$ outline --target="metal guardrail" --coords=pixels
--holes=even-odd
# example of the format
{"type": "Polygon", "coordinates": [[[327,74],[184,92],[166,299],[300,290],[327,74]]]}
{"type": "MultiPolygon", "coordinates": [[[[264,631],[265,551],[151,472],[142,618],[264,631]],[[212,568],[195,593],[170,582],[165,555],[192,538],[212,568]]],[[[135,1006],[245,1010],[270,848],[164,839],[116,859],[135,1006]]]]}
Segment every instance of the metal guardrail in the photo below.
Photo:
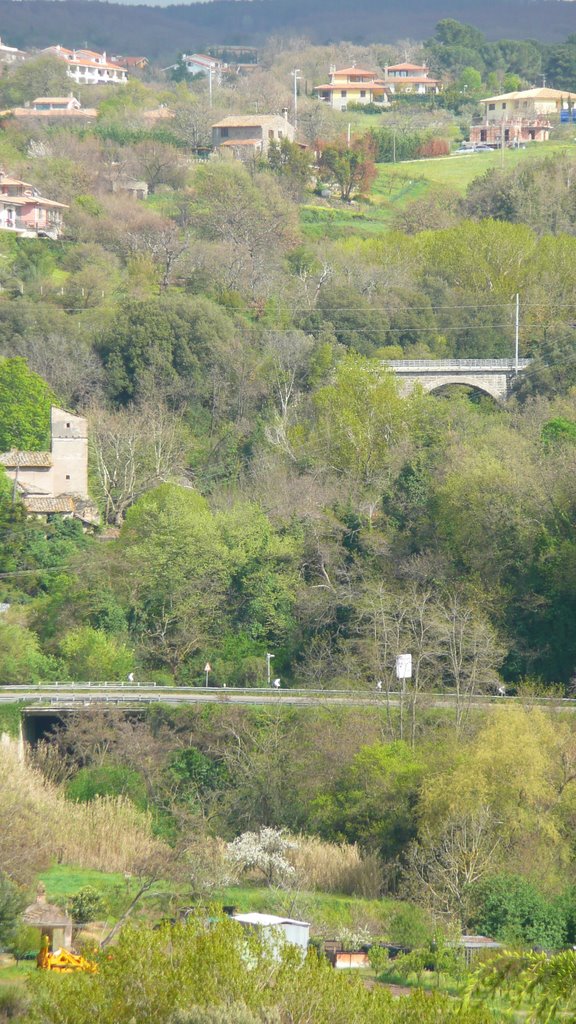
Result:
{"type": "MultiPolygon", "coordinates": [[[[385,360],[386,364],[393,369],[406,369],[432,372],[436,370],[468,370],[476,368],[485,372],[507,370],[514,370],[516,366],[515,359],[491,359],[487,360],[477,359],[401,360],[385,360]]],[[[530,365],[532,359],[518,359],[518,368],[523,369],[530,365]]]]}
{"type": "MultiPolygon", "coordinates": [[[[33,707],[77,705],[86,706],[99,703],[128,704],[159,703],[176,704],[218,699],[224,702],[238,700],[242,702],[293,702],[304,703],[323,700],[336,703],[342,702],[385,705],[388,699],[398,704],[403,692],[397,691],[286,688],[279,690],[257,687],[236,688],[230,687],[167,687],[149,683],[82,682],[29,685],[24,684],[0,686],[0,703],[24,703],[33,707]]],[[[533,705],[561,707],[576,710],[576,698],[552,696],[548,697],[512,696],[482,693],[472,697],[462,696],[460,702],[472,702],[476,705],[513,705],[528,702],[533,705]]],[[[454,692],[441,692],[427,691],[419,694],[419,699],[448,707],[457,703],[458,695],[454,692]]]]}

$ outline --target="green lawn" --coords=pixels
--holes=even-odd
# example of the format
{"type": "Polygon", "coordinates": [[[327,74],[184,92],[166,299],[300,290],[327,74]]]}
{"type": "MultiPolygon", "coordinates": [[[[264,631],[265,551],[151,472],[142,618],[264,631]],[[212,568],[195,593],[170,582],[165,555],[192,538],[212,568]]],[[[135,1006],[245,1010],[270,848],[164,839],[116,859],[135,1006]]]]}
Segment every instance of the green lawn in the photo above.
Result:
{"type": "MultiPolygon", "coordinates": [[[[371,900],[317,892],[286,893],[280,890],[245,885],[229,887],[213,894],[214,903],[237,906],[239,912],[253,911],[286,914],[310,920],[316,931],[337,931],[340,927],[353,928],[366,927],[374,934],[383,934],[392,911],[398,907],[398,903],[391,900],[371,900]]],[[[46,887],[48,900],[63,904],[83,886],[90,885],[99,891],[106,902],[109,920],[119,916],[136,890],[136,879],[126,879],[121,875],[55,865],[40,876],[46,887]]],[[[154,886],[154,891],[172,891],[172,886],[160,883],[154,886]]],[[[181,902],[186,903],[186,889],[183,885],[181,902]]],[[[162,906],[158,912],[166,912],[162,906]]]]}
{"type": "Polygon", "coordinates": [[[367,237],[387,231],[393,213],[429,189],[429,183],[421,178],[412,181],[399,175],[393,175],[376,183],[380,188],[375,190],[370,202],[357,201],[350,205],[333,201],[330,206],[308,203],[300,207],[300,220],[303,233],[306,237],[315,239],[344,237],[352,235],[367,237]]]}
{"type": "Polygon", "coordinates": [[[388,899],[372,900],[318,892],[301,892],[293,894],[274,889],[240,886],[230,887],[215,895],[216,902],[237,907],[238,913],[257,912],[277,913],[311,921],[312,933],[321,933],[333,936],[342,928],[352,929],[367,928],[373,935],[384,934],[392,912],[398,908],[398,902],[388,899]]]}
{"type": "Polygon", "coordinates": [[[394,214],[438,185],[445,185],[463,194],[471,182],[491,168],[511,168],[519,164],[567,151],[576,155],[576,141],[567,140],[532,145],[523,150],[505,150],[503,154],[499,152],[482,152],[469,155],[454,154],[448,157],[378,165],[378,173],[370,193],[370,202],[357,201],[352,204],[339,203],[335,198],[328,204],[312,201],[300,207],[300,221],[303,234],[313,240],[342,238],[353,235],[366,238],[387,232],[394,214]]]}
{"type": "Polygon", "coordinates": [[[87,869],[73,868],[62,865],[54,865],[48,870],[40,874],[40,878],[46,886],[47,901],[61,904],[71,898],[77,891],[85,886],[92,886],[100,892],[104,898],[113,896],[120,889],[128,893],[133,889],[136,883],[133,879],[126,879],[122,873],[107,873],[87,869]]]}
{"type": "Polygon", "coordinates": [[[455,153],[448,157],[405,162],[396,164],[379,164],[378,175],[371,192],[375,198],[387,201],[391,185],[399,179],[409,183],[413,188],[418,182],[424,190],[434,184],[446,185],[464,194],[472,180],[492,168],[511,168],[523,162],[539,159],[566,151],[576,156],[576,142],[568,140],[560,142],[535,143],[523,150],[506,149],[503,153],[494,151],[460,155],[455,153]]]}
{"type": "Polygon", "coordinates": [[[28,978],[31,972],[36,969],[36,963],[32,961],[26,961],[18,964],[0,967],[0,988],[7,986],[16,987],[23,986],[28,978]]]}

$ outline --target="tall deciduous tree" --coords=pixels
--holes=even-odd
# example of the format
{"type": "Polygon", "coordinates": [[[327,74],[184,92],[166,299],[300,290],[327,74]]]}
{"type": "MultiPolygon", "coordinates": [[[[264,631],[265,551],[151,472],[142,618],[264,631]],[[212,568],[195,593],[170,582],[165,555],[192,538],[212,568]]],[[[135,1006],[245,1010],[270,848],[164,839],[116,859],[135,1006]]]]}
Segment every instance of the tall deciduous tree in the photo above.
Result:
{"type": "Polygon", "coordinates": [[[20,358],[0,359],[0,450],[4,451],[13,448],[36,450],[49,447],[50,435],[50,406],[56,403],[56,398],[46,383],[36,374],[30,371],[25,360],[20,358]]]}
{"type": "Polygon", "coordinates": [[[353,139],[349,144],[342,142],[336,142],[324,145],[320,149],[319,160],[319,169],[320,177],[325,181],[334,181],[339,187],[342,200],[349,202],[354,191],[365,192],[372,183],[376,175],[374,142],[368,135],[353,139]]]}
{"type": "Polygon", "coordinates": [[[120,525],[127,509],[145,492],[158,484],[179,477],[185,468],[185,433],[181,419],[160,400],[145,399],[137,406],[115,412],[96,407],[92,409],[90,417],[90,442],[96,469],[98,495],[103,502],[106,521],[120,525]]]}

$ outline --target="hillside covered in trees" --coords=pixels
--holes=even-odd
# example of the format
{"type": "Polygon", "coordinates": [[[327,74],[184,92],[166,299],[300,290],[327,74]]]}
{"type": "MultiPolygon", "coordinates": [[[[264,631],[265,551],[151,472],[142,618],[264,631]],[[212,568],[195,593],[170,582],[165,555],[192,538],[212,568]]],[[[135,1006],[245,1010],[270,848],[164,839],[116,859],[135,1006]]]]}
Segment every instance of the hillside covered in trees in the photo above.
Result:
{"type": "MultiPolygon", "coordinates": [[[[150,708],[102,706],[56,717],[24,759],[19,756],[20,707],[0,707],[0,943],[19,957],[35,946],[19,918],[41,876],[51,901],[66,906],[99,971],[66,975],[40,971],[26,990],[7,991],[0,976],[0,1018],[26,1024],[385,1024],[493,1024],[512,1009],[562,1021],[574,1001],[575,950],[546,955],[576,944],[576,751],[572,705],[576,676],[576,150],[573,122],[554,117],[551,141],[496,152],[457,152],[485,95],[529,86],[543,73],[565,91],[574,81],[576,36],[554,43],[488,38],[474,26],[443,19],[425,44],[410,43],[410,56],[436,67],[445,85],[439,96],[407,97],[385,109],[336,111],[302,93],[298,98],[299,145],[284,138],[243,161],[212,149],[211,126],[225,117],[292,106],[294,68],[306,83],[322,82],[330,64],[380,67],[404,54],[394,42],[324,46],[269,39],[253,74],[217,81],[148,69],[123,88],[78,87],[86,115],[34,117],[27,103],[70,91],[62,60],[34,57],[0,77],[0,166],[14,183],[64,205],[62,234],[53,239],[0,230],[0,452],[25,451],[45,467],[53,405],[87,418],[89,489],[101,517],[97,525],[52,512],[28,518],[17,479],[0,469],[0,685],[107,680],[156,683],[150,708]],[[510,359],[517,335],[521,356],[531,360],[502,403],[471,387],[404,393],[387,363],[399,359],[510,359]],[[222,905],[311,920],[313,947],[306,958],[287,948],[278,955],[221,915],[222,905]],[[480,933],[514,947],[470,983],[461,933],[480,933]],[[370,950],[371,978],[348,978],[320,956],[326,939],[370,950]],[[207,661],[219,704],[175,708],[162,701],[162,687],[204,684],[207,661]],[[235,706],[228,688],[266,687],[271,660],[281,688],[265,707],[235,706]],[[399,694],[395,657],[409,651],[414,670],[399,694]],[[325,691],[359,691],[366,706],[339,706],[325,691]],[[317,691],[304,709],[283,701],[293,687],[317,691]],[[406,997],[406,984],[439,989],[406,997]]],[[[99,4],[83,4],[84,15],[99,17],[99,4]]]]}
{"type": "MultiPolygon", "coordinates": [[[[2,680],[123,678],[130,670],[159,681],[196,682],[209,659],[215,684],[259,685],[268,651],[284,684],[321,687],[393,685],[394,654],[409,649],[415,658],[414,692],[445,688],[463,695],[529,679],[570,689],[575,670],[574,606],[575,302],[572,271],[576,242],[575,155],[571,140],[498,159],[463,190],[419,185],[400,202],[369,191],[377,173],[373,157],[391,160],[389,115],[365,116],[348,148],[341,138],[341,116],[302,96],[299,113],[301,136],[317,142],[319,158],[286,142],[253,162],[198,158],[214,117],[273,95],[283,104],[295,55],[279,49],[276,61],[249,79],[215,88],[211,109],[203,82],[132,83],[118,91],[80,90],[84,103],[99,102],[97,123],[87,127],[4,119],[0,159],[52,198],[67,204],[65,237],[57,242],[0,234],[0,380],[2,448],[46,448],[49,403],[83,412],[89,418],[91,492],[100,507],[106,542],[83,532],[79,523],[56,518],[46,526],[27,520],[8,480],[3,481],[0,599],[12,607],[0,622],[2,680]],[[403,396],[382,360],[400,358],[502,358],[513,352],[515,295],[521,296],[520,352],[534,360],[506,405],[456,394],[403,396]],[[384,216],[377,231],[355,233],[355,221],[374,208],[384,216]],[[140,202],[119,190],[125,180],[145,180],[149,199],[140,202]],[[342,229],[324,233],[327,216],[341,218],[342,229]],[[160,102],[171,116],[154,121],[160,102]]],[[[441,108],[414,114],[408,106],[395,130],[394,146],[423,149],[442,132],[448,147],[474,106],[470,74],[455,71],[441,108]]],[[[5,103],[65,89],[62,62],[44,56],[17,69],[1,83],[5,103]]],[[[481,47],[473,29],[445,22],[433,43],[445,64],[458,59],[456,30],[481,47]]],[[[302,69],[321,65],[327,51],[308,46],[297,53],[302,69]]],[[[381,164],[376,182],[386,187],[389,164],[381,164]]],[[[485,71],[492,82],[517,72],[485,71]]]]}
{"type": "Polygon", "coordinates": [[[4,36],[17,46],[49,46],[59,39],[66,39],[69,45],[82,46],[88,38],[94,47],[118,53],[142,53],[152,59],[167,62],[183,50],[194,52],[216,44],[261,45],[272,35],[303,37],[317,44],[335,43],[343,39],[366,45],[377,39],[391,41],[429,38],[440,18],[451,18],[473,25],[487,34],[489,39],[508,38],[536,39],[544,43],[559,42],[575,30],[575,18],[572,5],[564,0],[500,0],[479,4],[471,0],[447,0],[439,5],[428,0],[386,1],[364,0],[354,9],[349,4],[318,3],[312,6],[299,0],[221,0],[217,2],[154,6],[90,2],[38,0],[23,0],[17,4],[7,0],[0,0],[0,15],[4,36]]]}

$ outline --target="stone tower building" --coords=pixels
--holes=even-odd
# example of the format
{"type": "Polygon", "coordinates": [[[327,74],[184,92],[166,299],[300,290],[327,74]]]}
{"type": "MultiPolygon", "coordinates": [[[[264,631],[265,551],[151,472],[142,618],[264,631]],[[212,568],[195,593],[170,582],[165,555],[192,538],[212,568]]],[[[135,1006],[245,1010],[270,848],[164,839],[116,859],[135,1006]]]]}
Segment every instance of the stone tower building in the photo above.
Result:
{"type": "Polygon", "coordinates": [[[40,516],[58,514],[80,518],[85,523],[94,524],[98,522],[98,511],[90,500],[88,490],[88,432],[86,419],[56,407],[51,407],[51,447],[49,452],[28,452],[15,450],[0,454],[0,465],[4,466],[7,476],[12,480],[30,514],[40,516]]]}

